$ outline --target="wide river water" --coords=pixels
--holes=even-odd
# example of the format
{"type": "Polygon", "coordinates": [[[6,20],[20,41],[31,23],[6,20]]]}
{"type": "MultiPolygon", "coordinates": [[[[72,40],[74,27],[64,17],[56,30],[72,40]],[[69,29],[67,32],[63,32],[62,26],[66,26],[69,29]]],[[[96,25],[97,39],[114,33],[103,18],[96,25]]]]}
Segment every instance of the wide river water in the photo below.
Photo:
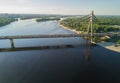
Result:
{"type": "MultiPolygon", "coordinates": [[[[0,83],[120,83],[120,53],[108,50],[99,46],[87,46],[85,42],[86,41],[79,37],[74,37],[76,38],[48,38],[28,39],[18,39],[14,40],[15,46],[16,48],[23,47],[23,50],[19,51],[15,51],[1,50],[4,48],[10,48],[10,40],[0,40],[0,83]],[[76,47],[72,48],[46,49],[38,50],[32,49],[24,50],[24,47],[29,47],[50,46],[55,46],[57,45],[73,45],[76,47]]],[[[0,28],[0,36],[21,35],[27,35],[46,34],[76,34],[72,32],[64,29],[60,27],[58,22],[54,21],[41,22],[37,23],[34,18],[30,20],[25,20],[17,21],[5,26],[1,27],[0,28]]]]}

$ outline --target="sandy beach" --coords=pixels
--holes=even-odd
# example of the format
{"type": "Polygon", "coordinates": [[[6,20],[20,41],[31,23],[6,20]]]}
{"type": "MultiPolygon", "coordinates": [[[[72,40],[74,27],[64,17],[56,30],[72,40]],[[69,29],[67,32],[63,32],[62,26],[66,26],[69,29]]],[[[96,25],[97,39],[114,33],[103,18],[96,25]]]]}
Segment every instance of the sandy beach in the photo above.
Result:
{"type": "Polygon", "coordinates": [[[66,27],[62,25],[60,25],[61,27],[67,30],[69,30],[77,34],[80,34],[82,32],[80,31],[76,31],[75,29],[71,29],[66,27]]]}
{"type": "Polygon", "coordinates": [[[115,43],[107,42],[101,42],[96,44],[98,44],[98,45],[110,50],[118,52],[120,52],[120,44],[118,47],[115,43]]]}

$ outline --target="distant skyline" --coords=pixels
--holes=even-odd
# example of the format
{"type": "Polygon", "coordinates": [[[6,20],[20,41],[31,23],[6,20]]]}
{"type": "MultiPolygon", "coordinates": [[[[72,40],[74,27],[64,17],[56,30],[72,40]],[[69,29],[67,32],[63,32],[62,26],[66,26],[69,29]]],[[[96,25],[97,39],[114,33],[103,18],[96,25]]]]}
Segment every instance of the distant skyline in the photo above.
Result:
{"type": "Polygon", "coordinates": [[[95,14],[100,15],[120,15],[120,0],[0,0],[0,13],[20,13],[41,14],[57,14],[72,15],[76,15],[89,14],[93,9],[95,12],[95,14]]]}

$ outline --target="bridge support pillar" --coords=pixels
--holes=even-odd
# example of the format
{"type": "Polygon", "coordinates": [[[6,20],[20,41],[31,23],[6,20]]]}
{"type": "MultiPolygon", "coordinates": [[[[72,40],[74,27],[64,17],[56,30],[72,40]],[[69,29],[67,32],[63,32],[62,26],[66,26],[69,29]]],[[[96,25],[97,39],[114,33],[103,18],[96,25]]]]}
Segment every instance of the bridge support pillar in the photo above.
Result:
{"type": "Polygon", "coordinates": [[[11,47],[11,48],[15,48],[13,39],[10,39],[11,47]]]}

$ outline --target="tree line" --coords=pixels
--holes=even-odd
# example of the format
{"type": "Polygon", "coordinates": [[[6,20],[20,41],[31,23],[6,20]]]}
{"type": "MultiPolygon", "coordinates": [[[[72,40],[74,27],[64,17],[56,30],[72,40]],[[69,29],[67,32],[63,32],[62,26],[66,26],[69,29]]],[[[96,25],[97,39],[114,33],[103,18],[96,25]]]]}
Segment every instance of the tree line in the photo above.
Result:
{"type": "MultiPolygon", "coordinates": [[[[120,28],[118,27],[113,26],[116,25],[120,25],[120,16],[97,16],[97,20],[99,20],[93,24],[93,30],[95,33],[106,32],[111,32],[120,30],[120,28]]],[[[89,19],[88,21],[83,21],[83,19],[81,17],[77,18],[79,17],[76,17],[72,18],[68,18],[62,21],[61,22],[60,24],[64,26],[72,29],[76,29],[77,31],[81,31],[86,32],[88,27],[88,23],[89,19]]]]}

